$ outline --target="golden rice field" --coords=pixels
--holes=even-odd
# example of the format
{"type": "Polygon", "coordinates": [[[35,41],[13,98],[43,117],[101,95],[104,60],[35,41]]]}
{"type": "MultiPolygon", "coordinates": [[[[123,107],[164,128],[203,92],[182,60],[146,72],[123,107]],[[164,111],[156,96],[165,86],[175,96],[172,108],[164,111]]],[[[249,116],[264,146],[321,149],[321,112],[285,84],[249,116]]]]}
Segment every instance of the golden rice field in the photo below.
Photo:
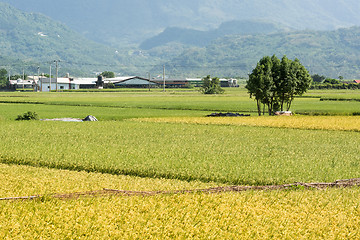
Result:
{"type": "MultiPolygon", "coordinates": [[[[30,201],[0,201],[0,239],[7,239],[358,239],[360,235],[360,204],[358,200],[360,196],[360,188],[351,188],[347,189],[330,189],[322,191],[308,190],[298,190],[259,192],[254,191],[233,193],[209,194],[200,193],[195,194],[158,195],[145,197],[139,196],[118,196],[95,198],[82,198],[75,200],[62,200],[46,198],[30,201]]],[[[91,189],[95,190],[103,187],[138,190],[176,189],[210,187],[215,183],[186,182],[175,180],[138,178],[94,173],[78,172],[0,164],[1,183],[7,182],[6,187],[1,188],[1,196],[12,196],[20,194],[26,194],[82,191],[91,189]]]]}
{"type": "Polygon", "coordinates": [[[39,195],[48,195],[56,193],[65,193],[91,191],[100,190],[104,188],[138,191],[147,191],[170,190],[208,188],[220,185],[216,183],[205,183],[198,181],[193,181],[189,182],[172,179],[150,178],[143,178],[131,176],[105,174],[80,171],[76,171],[60,170],[48,168],[40,168],[28,166],[0,164],[0,182],[4,183],[0,189],[0,198],[39,195]]]}
{"type": "Polygon", "coordinates": [[[161,195],[146,197],[119,197],[85,198],[74,200],[59,200],[51,199],[39,201],[11,202],[0,202],[0,229],[0,239],[7,239],[359,239],[360,210],[358,201],[360,194],[358,189],[344,189],[340,190],[314,191],[266,192],[225,193],[212,195],[200,194],[161,195]]]}
{"type": "Polygon", "coordinates": [[[259,117],[226,117],[228,118],[220,117],[177,117],[155,118],[150,118],[132,119],[135,121],[141,121],[171,123],[200,124],[209,125],[213,124],[216,125],[224,125],[247,126],[265,127],[286,128],[320,130],[328,130],[351,131],[360,131],[360,116],[300,116],[288,116],[266,117],[263,116],[259,117]]]}

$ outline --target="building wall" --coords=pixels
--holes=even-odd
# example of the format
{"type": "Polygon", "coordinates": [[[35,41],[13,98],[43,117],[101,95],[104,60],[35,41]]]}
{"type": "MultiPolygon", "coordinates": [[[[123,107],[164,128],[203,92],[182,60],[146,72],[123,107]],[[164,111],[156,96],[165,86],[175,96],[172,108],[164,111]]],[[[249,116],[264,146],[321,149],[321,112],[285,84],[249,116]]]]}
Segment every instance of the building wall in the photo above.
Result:
{"type": "MultiPolygon", "coordinates": [[[[69,90],[70,90],[71,87],[71,90],[77,90],[79,89],[79,85],[75,84],[63,83],[58,83],[58,91],[69,90]]],[[[50,84],[48,83],[42,83],[42,85],[40,85],[41,89],[41,91],[45,92],[49,92],[50,90],[50,84]]],[[[56,83],[51,83],[51,91],[57,90],[56,89],[56,83]]]]}

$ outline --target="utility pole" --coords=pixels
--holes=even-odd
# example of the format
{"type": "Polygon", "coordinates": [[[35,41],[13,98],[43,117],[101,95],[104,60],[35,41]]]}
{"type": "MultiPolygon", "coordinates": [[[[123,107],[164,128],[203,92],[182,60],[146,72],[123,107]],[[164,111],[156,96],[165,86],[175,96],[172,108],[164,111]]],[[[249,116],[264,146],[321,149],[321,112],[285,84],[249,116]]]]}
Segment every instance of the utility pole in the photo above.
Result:
{"type": "Polygon", "coordinates": [[[163,65],[163,92],[165,92],[165,65],[163,65]]]}
{"type": "Polygon", "coordinates": [[[37,88],[36,86],[37,90],[38,91],[40,90],[38,89],[40,85],[41,81],[40,83],[40,67],[39,65],[37,69],[38,71],[38,77],[37,88]]]}
{"type": "Polygon", "coordinates": [[[50,71],[49,84],[49,92],[51,92],[51,66],[52,62],[50,62],[50,71]]]}
{"type": "Polygon", "coordinates": [[[61,60],[57,60],[53,61],[56,63],[56,92],[58,92],[58,62],[61,60]]]}
{"type": "Polygon", "coordinates": [[[22,82],[23,86],[23,91],[24,89],[25,80],[24,67],[23,69],[23,78],[22,82]]]}
{"type": "Polygon", "coordinates": [[[148,72],[148,78],[149,82],[148,83],[148,88],[150,92],[150,72],[148,72]]]}

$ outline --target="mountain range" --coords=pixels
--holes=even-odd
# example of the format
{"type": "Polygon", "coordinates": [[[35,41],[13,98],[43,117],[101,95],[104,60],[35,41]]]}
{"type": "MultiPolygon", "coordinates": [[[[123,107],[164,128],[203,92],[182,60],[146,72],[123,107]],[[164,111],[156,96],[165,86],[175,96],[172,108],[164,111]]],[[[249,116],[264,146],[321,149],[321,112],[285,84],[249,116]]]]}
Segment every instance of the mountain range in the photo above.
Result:
{"type": "Polygon", "coordinates": [[[163,64],[167,69],[168,77],[201,77],[209,74],[224,77],[246,77],[262,56],[275,54],[279,57],[286,55],[290,58],[298,58],[311,72],[333,77],[343,76],[349,78],[357,78],[360,74],[359,64],[360,48],[359,40],[360,34],[360,17],[357,13],[360,9],[360,2],[352,0],[274,0],[265,2],[261,0],[230,0],[225,3],[219,0],[186,0],[182,1],[164,0],[105,0],[101,1],[93,0],[62,1],[46,0],[1,0],[0,5],[0,68],[4,66],[18,73],[23,68],[34,72],[39,65],[42,72],[46,72],[53,60],[61,60],[61,74],[68,72],[75,75],[87,75],[107,70],[111,70],[123,75],[135,75],[146,76],[149,71],[153,76],[161,74],[163,64]]]}
{"type": "Polygon", "coordinates": [[[139,0],[48,0],[2,0],[21,10],[29,12],[42,13],[70,27],[90,39],[120,47],[124,42],[131,43],[139,43],[158,34],[168,27],[188,28],[198,30],[208,30],[217,28],[224,22],[236,20],[262,20],[269,22],[281,23],[285,26],[298,30],[334,30],[338,28],[349,27],[360,24],[360,1],[355,0],[229,0],[225,2],[221,0],[139,0]]]}
{"type": "Polygon", "coordinates": [[[91,71],[91,65],[100,65],[114,64],[118,63],[117,57],[115,51],[111,48],[101,44],[91,41],[68,27],[41,14],[23,12],[9,5],[0,2],[0,55],[2,58],[0,65],[5,66],[11,65],[12,70],[19,72],[19,68],[32,69],[37,69],[37,66],[41,66],[43,72],[49,68],[49,64],[55,60],[62,60],[63,72],[68,69],[74,71],[73,65],[77,64],[82,65],[88,64],[88,66],[80,66],[78,70],[87,70],[91,71]]]}
{"type": "Polygon", "coordinates": [[[268,34],[250,35],[232,35],[217,39],[205,47],[194,47],[185,51],[167,63],[167,69],[175,75],[181,74],[183,72],[192,75],[191,73],[203,76],[207,74],[226,77],[237,76],[241,76],[246,77],[256,65],[257,61],[264,56],[271,56],[274,54],[280,58],[286,55],[291,59],[298,58],[311,74],[319,74],[335,78],[342,76],[348,78],[357,78],[360,74],[360,26],[330,31],[294,31],[268,34]]]}
{"type": "Polygon", "coordinates": [[[159,34],[154,37],[148,39],[141,43],[140,48],[146,50],[151,49],[155,47],[165,45],[172,42],[176,42],[184,44],[189,45],[204,47],[211,43],[213,41],[224,36],[229,35],[245,35],[268,34],[278,32],[282,32],[290,30],[287,27],[272,23],[259,21],[249,20],[236,20],[227,22],[221,24],[218,28],[206,31],[197,30],[191,29],[187,29],[176,27],[172,27],[166,28],[163,32],[159,34]]]}

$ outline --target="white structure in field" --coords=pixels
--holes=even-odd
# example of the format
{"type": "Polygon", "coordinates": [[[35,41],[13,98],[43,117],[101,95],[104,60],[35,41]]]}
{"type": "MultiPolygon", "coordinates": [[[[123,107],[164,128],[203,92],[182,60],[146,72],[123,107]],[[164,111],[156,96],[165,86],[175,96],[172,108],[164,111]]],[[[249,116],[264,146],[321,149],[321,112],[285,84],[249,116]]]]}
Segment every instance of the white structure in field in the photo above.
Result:
{"type": "MultiPolygon", "coordinates": [[[[19,80],[11,80],[10,83],[14,89],[32,89],[35,91],[49,92],[50,91],[60,91],[71,90],[88,89],[101,88],[105,85],[112,84],[118,88],[150,88],[159,87],[163,86],[163,80],[155,79],[150,80],[146,78],[135,76],[130,76],[111,78],[106,78],[101,80],[101,84],[99,86],[98,78],[73,78],[68,76],[66,77],[52,78],[41,76],[40,77],[34,76],[28,76],[28,80],[17,79],[19,80]]],[[[178,87],[188,87],[189,85],[198,86],[202,85],[202,78],[195,78],[193,79],[181,79],[177,80],[171,79],[167,79],[165,83],[167,87],[173,88],[178,87]]],[[[238,83],[237,79],[220,79],[220,83],[221,87],[238,87],[238,83]]]]}
{"type": "Polygon", "coordinates": [[[39,85],[40,91],[46,92],[56,90],[60,91],[67,90],[75,90],[79,89],[79,85],[75,83],[73,78],[58,78],[56,82],[56,78],[46,78],[42,77],[44,78],[40,78],[39,85]]]}
{"type": "MultiPolygon", "coordinates": [[[[56,83],[56,78],[46,78],[42,77],[38,84],[41,91],[47,92],[48,91],[53,91],[57,89],[58,91],[71,90],[85,89],[96,88],[96,82],[99,80],[96,78],[72,78],[68,77],[62,78],[58,78],[56,83]]],[[[111,83],[118,87],[122,86],[123,87],[146,87],[150,85],[154,86],[158,84],[147,79],[135,76],[130,76],[128,77],[123,77],[109,78],[103,80],[104,84],[108,84],[111,83]]]]}

